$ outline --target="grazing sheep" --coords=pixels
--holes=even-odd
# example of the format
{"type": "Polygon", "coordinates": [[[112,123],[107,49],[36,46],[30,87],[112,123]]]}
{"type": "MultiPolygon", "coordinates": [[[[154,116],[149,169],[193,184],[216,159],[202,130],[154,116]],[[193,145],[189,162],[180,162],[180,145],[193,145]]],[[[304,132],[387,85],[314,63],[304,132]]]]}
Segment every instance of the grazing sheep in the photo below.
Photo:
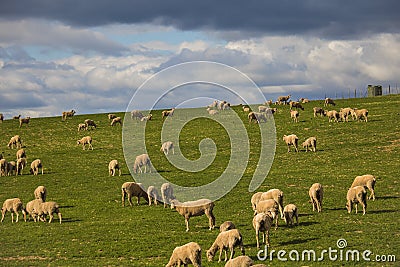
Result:
{"type": "Polygon", "coordinates": [[[7,163],[6,158],[5,160],[4,158],[0,160],[0,176],[7,176],[8,172],[8,161],[7,163]]]}
{"type": "Polygon", "coordinates": [[[371,199],[375,200],[375,196],[374,189],[376,181],[376,178],[372,175],[370,175],[366,174],[368,175],[357,176],[354,180],[350,188],[352,188],[356,186],[366,186],[369,190],[371,193],[368,199],[371,199]]]}
{"type": "Polygon", "coordinates": [[[172,150],[172,154],[174,154],[174,146],[173,142],[169,141],[163,143],[160,149],[160,151],[164,152],[165,155],[168,155],[170,150],[171,152],[172,150]]]}
{"type": "Polygon", "coordinates": [[[277,108],[267,108],[265,111],[266,114],[268,115],[272,115],[277,112],[277,108]]]}
{"type": "Polygon", "coordinates": [[[173,194],[173,189],[172,185],[168,183],[164,183],[163,185],[162,183],[161,190],[162,200],[164,204],[164,208],[168,207],[167,206],[167,204],[171,203],[171,200],[175,199],[175,196],[173,194]]]}
{"type": "Polygon", "coordinates": [[[225,267],[246,267],[253,266],[253,261],[249,256],[243,255],[241,256],[239,256],[228,261],[225,265],[225,267]]]}
{"type": "Polygon", "coordinates": [[[261,105],[262,106],[258,106],[258,110],[261,114],[261,112],[265,112],[268,108],[267,106],[261,105]]]}
{"type": "Polygon", "coordinates": [[[15,161],[11,161],[7,163],[7,175],[10,176],[14,174],[16,174],[16,165],[15,161]]]}
{"type": "Polygon", "coordinates": [[[368,120],[368,110],[366,109],[353,109],[353,110],[352,114],[353,118],[357,119],[357,121],[361,121],[362,119],[363,118],[366,123],[368,120]]]}
{"type": "Polygon", "coordinates": [[[202,199],[194,201],[190,201],[181,203],[176,199],[171,200],[171,209],[176,209],[177,212],[185,218],[186,230],[188,233],[189,229],[189,220],[191,217],[200,216],[205,214],[209,220],[209,230],[213,229],[215,225],[215,217],[213,213],[214,204],[215,203],[208,199],[202,199]]]}
{"type": "Polygon", "coordinates": [[[339,122],[340,116],[340,115],[336,110],[332,110],[330,111],[325,111],[325,116],[327,116],[329,120],[330,123],[333,119],[335,122],[339,122]]]}
{"type": "Polygon", "coordinates": [[[358,206],[359,202],[362,205],[363,209],[363,215],[365,215],[367,206],[367,194],[366,187],[362,186],[357,186],[353,187],[348,190],[346,199],[347,199],[346,207],[348,211],[348,213],[351,213],[353,206],[354,203],[355,205],[355,209],[357,215],[358,210],[358,206]]]}
{"type": "Polygon", "coordinates": [[[276,202],[279,206],[279,211],[281,215],[281,218],[283,218],[283,198],[284,196],[282,191],[278,189],[271,189],[266,192],[264,192],[261,196],[260,201],[265,200],[272,199],[276,201],[276,202]]]}
{"type": "Polygon", "coordinates": [[[283,214],[284,212],[284,219],[288,227],[289,226],[293,226],[294,222],[294,216],[296,219],[296,225],[298,225],[298,209],[296,205],[292,204],[289,204],[285,206],[284,209],[283,214]]]}
{"type": "Polygon", "coordinates": [[[251,203],[253,211],[256,211],[256,206],[259,201],[260,201],[261,197],[264,192],[257,192],[253,194],[251,199],[251,203]]]}
{"type": "Polygon", "coordinates": [[[27,161],[26,158],[21,158],[17,160],[16,167],[16,175],[22,175],[22,172],[26,165],[27,165],[27,161]]]}
{"type": "Polygon", "coordinates": [[[110,122],[111,121],[115,118],[118,117],[114,114],[108,114],[108,118],[110,122]]]}
{"type": "Polygon", "coordinates": [[[245,256],[245,252],[243,244],[243,239],[241,234],[238,229],[233,229],[223,232],[219,233],[216,239],[210,248],[206,253],[207,257],[210,262],[212,261],[218,249],[219,251],[219,258],[218,262],[221,262],[221,258],[223,250],[225,253],[225,261],[227,261],[227,250],[229,249],[231,254],[229,259],[232,259],[234,254],[234,247],[239,246],[243,256],[244,254],[245,256]]]}
{"type": "Polygon", "coordinates": [[[193,266],[197,267],[201,267],[201,248],[198,244],[194,242],[190,242],[182,246],[176,247],[173,251],[169,261],[166,266],[167,267],[181,266],[182,263],[185,267],[189,264],[193,264],[193,266]]]}
{"type": "Polygon", "coordinates": [[[109,172],[109,176],[115,176],[116,172],[117,169],[119,172],[119,176],[121,176],[121,170],[119,164],[117,160],[111,160],[109,163],[108,168],[109,172]]]}
{"type": "Polygon", "coordinates": [[[0,122],[2,123],[4,119],[4,116],[1,112],[0,114],[0,122]]]}
{"type": "Polygon", "coordinates": [[[270,98],[270,100],[268,100],[264,103],[269,106],[270,106],[274,103],[273,102],[270,98]]]}
{"type": "Polygon", "coordinates": [[[20,118],[19,121],[19,127],[21,128],[23,124],[27,124],[28,126],[30,119],[29,115],[28,117],[24,118],[20,118]]]}
{"type": "Polygon", "coordinates": [[[13,120],[19,120],[20,116],[21,117],[20,113],[18,116],[13,116],[13,120]]]}
{"type": "Polygon", "coordinates": [[[295,108],[297,109],[298,108],[302,110],[304,110],[304,107],[298,102],[294,101],[290,101],[289,103],[290,107],[290,109],[295,108]]]}
{"type": "Polygon", "coordinates": [[[36,206],[36,210],[40,209],[37,207],[44,202],[40,199],[35,199],[31,201],[29,201],[26,205],[25,210],[27,215],[29,215],[28,220],[30,220],[30,218],[33,218],[34,222],[39,221],[39,218],[37,218],[37,214],[34,211],[36,206]]]}
{"type": "Polygon", "coordinates": [[[43,167],[42,163],[40,159],[35,159],[37,160],[32,161],[30,170],[30,174],[37,175],[38,175],[39,171],[39,168],[41,168],[41,173],[43,176],[43,167]]]}
{"type": "Polygon", "coordinates": [[[74,111],[76,110],[72,110],[70,111],[66,111],[62,112],[62,120],[64,121],[69,117],[73,117],[76,112],[74,111]]]}
{"type": "Polygon", "coordinates": [[[208,114],[211,115],[215,115],[219,113],[218,111],[213,109],[207,108],[208,114]]]}
{"type": "Polygon", "coordinates": [[[78,125],[78,132],[82,130],[87,130],[86,125],[85,123],[81,123],[79,124],[78,125]]]}
{"type": "Polygon", "coordinates": [[[140,121],[148,121],[152,120],[152,114],[148,114],[150,115],[145,116],[140,119],[140,121]]]}
{"type": "Polygon", "coordinates": [[[144,166],[144,173],[148,172],[147,171],[147,166],[151,174],[151,162],[149,157],[148,154],[142,154],[138,156],[137,156],[134,163],[133,170],[134,173],[143,173],[142,167],[144,166]]]}
{"type": "Polygon", "coordinates": [[[222,108],[222,110],[230,110],[231,108],[231,104],[227,102],[225,103],[224,104],[222,108]]]}
{"type": "Polygon", "coordinates": [[[77,145],[80,145],[81,144],[83,148],[83,150],[85,150],[85,146],[86,144],[88,145],[88,149],[89,149],[93,150],[92,141],[92,137],[90,136],[86,136],[84,137],[79,140],[77,140],[77,145]]]}
{"type": "Polygon", "coordinates": [[[12,137],[9,142],[7,146],[12,149],[13,149],[14,145],[15,145],[17,149],[20,148],[22,148],[22,141],[20,136],[18,135],[16,135],[12,137]]]}
{"type": "Polygon", "coordinates": [[[236,229],[236,227],[232,221],[226,221],[220,225],[220,232],[228,231],[229,230],[236,229]]]}
{"type": "Polygon", "coordinates": [[[300,98],[300,102],[304,104],[307,103],[311,102],[310,101],[309,99],[305,98],[300,98]]]}
{"type": "Polygon", "coordinates": [[[122,206],[125,206],[125,199],[127,196],[130,206],[133,206],[132,200],[132,196],[136,196],[137,198],[137,203],[139,206],[140,202],[140,197],[144,198],[147,203],[148,201],[148,196],[141,183],[130,182],[126,182],[121,186],[122,196],[122,206]]]}
{"type": "Polygon", "coordinates": [[[257,204],[254,214],[255,215],[262,213],[270,214],[272,219],[275,219],[275,230],[278,228],[279,220],[278,216],[279,212],[279,206],[277,202],[273,199],[267,199],[265,200],[260,200],[257,204]]]}
{"type": "Polygon", "coordinates": [[[36,206],[33,207],[33,213],[37,214],[38,218],[42,217],[42,221],[45,221],[45,216],[48,215],[49,215],[50,219],[49,218],[49,223],[51,223],[54,217],[54,212],[58,216],[60,224],[62,223],[62,215],[59,210],[59,205],[55,202],[52,201],[48,202],[44,202],[40,203],[36,206]]]}
{"type": "Polygon", "coordinates": [[[248,115],[249,122],[250,124],[253,120],[256,123],[267,122],[267,118],[266,113],[260,112],[262,113],[258,112],[250,112],[248,115]]]}
{"type": "Polygon", "coordinates": [[[26,158],[26,153],[24,149],[20,149],[16,152],[16,156],[17,160],[21,158],[26,158]]]}
{"type": "Polygon", "coordinates": [[[279,105],[284,104],[285,106],[288,102],[291,96],[292,95],[287,95],[289,96],[280,96],[277,98],[277,102],[279,105]]]}
{"type": "Polygon", "coordinates": [[[314,116],[314,117],[318,117],[317,116],[318,113],[320,116],[324,116],[326,115],[325,110],[319,107],[315,107],[313,108],[314,116]]]}
{"type": "Polygon", "coordinates": [[[328,98],[326,98],[324,102],[324,106],[327,107],[325,106],[331,105],[335,106],[336,105],[333,100],[334,99],[328,98]]]}
{"type": "Polygon", "coordinates": [[[225,105],[227,102],[225,101],[221,101],[218,105],[218,109],[221,110],[223,110],[225,105]]]}
{"type": "Polygon", "coordinates": [[[96,129],[97,127],[96,123],[92,120],[90,119],[86,119],[84,122],[86,126],[86,130],[93,129],[93,128],[96,129]]]}
{"type": "Polygon", "coordinates": [[[286,143],[288,148],[288,152],[290,152],[290,146],[292,145],[295,149],[296,152],[298,152],[298,137],[296,135],[292,134],[290,135],[285,135],[284,134],[283,139],[286,143]]]}
{"type": "Polygon", "coordinates": [[[122,127],[122,121],[121,117],[117,117],[113,119],[111,123],[111,126],[115,126],[118,122],[122,127]]]}
{"type": "Polygon", "coordinates": [[[207,108],[211,108],[212,109],[217,108],[218,104],[218,101],[216,100],[214,101],[213,102],[213,103],[207,106],[207,108]]]}
{"type": "Polygon", "coordinates": [[[175,108],[170,109],[172,110],[166,110],[162,111],[162,118],[167,117],[172,117],[174,113],[175,108]]]}
{"type": "Polygon", "coordinates": [[[298,122],[299,112],[296,110],[290,110],[290,116],[293,120],[294,122],[298,122]]]}
{"type": "Polygon", "coordinates": [[[243,106],[242,108],[244,112],[249,113],[250,112],[250,108],[246,106],[243,106]]]}
{"type": "Polygon", "coordinates": [[[145,116],[138,110],[132,110],[131,113],[131,118],[134,119],[140,120],[145,116]]]}
{"type": "Polygon", "coordinates": [[[147,190],[147,191],[149,206],[151,206],[151,204],[153,201],[155,205],[158,205],[158,201],[160,198],[159,194],[155,186],[149,186],[147,190]]]}
{"type": "Polygon", "coordinates": [[[306,153],[310,148],[310,151],[316,152],[316,137],[309,137],[309,138],[305,140],[302,144],[303,148],[306,148],[306,153]]]}
{"type": "Polygon", "coordinates": [[[2,217],[1,222],[3,222],[5,215],[7,211],[11,213],[12,223],[14,222],[14,212],[16,215],[16,222],[18,222],[19,218],[19,211],[21,211],[23,215],[24,219],[25,222],[26,220],[26,213],[23,207],[23,205],[22,201],[18,198],[14,198],[12,199],[6,199],[3,204],[1,211],[2,213],[2,217]]]}
{"type": "Polygon", "coordinates": [[[256,238],[257,248],[261,247],[260,246],[259,241],[259,232],[262,232],[263,240],[263,244],[264,242],[268,248],[270,246],[269,237],[269,231],[272,225],[273,218],[270,215],[270,213],[259,213],[253,217],[252,223],[256,233],[256,238]]]}
{"type": "Polygon", "coordinates": [[[47,191],[46,187],[44,186],[38,186],[34,191],[34,195],[35,199],[40,199],[44,202],[46,201],[47,191]]]}
{"type": "Polygon", "coordinates": [[[322,210],[323,191],[323,188],[321,184],[319,183],[315,183],[310,187],[309,191],[310,203],[312,203],[313,209],[313,211],[317,210],[319,212],[323,211],[322,210]]]}
{"type": "Polygon", "coordinates": [[[353,111],[353,109],[348,107],[349,108],[341,108],[339,113],[342,120],[343,121],[349,122],[348,121],[348,119],[351,115],[353,111]]]}

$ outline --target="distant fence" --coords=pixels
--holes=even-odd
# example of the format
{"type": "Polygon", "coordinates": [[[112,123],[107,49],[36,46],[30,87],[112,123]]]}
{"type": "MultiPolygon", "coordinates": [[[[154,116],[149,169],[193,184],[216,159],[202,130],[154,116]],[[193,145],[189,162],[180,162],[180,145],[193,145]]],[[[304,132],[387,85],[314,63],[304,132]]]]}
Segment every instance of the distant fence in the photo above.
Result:
{"type": "Polygon", "coordinates": [[[348,89],[348,90],[347,94],[345,91],[339,92],[335,92],[335,96],[325,94],[325,98],[328,97],[334,97],[335,99],[358,98],[362,98],[371,96],[384,95],[400,94],[400,88],[396,85],[395,87],[391,87],[390,85],[385,88],[384,87],[380,87],[381,90],[375,86],[368,86],[367,88],[359,89],[348,89]]]}

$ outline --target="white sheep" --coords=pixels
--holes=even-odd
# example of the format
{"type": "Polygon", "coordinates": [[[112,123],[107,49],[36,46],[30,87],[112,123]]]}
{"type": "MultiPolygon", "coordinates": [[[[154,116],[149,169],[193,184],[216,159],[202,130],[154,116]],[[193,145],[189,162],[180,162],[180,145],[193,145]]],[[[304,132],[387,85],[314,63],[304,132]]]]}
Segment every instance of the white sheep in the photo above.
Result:
{"type": "Polygon", "coordinates": [[[87,130],[86,125],[85,123],[81,123],[79,124],[78,125],[78,132],[82,130],[87,130]]]}
{"type": "Polygon", "coordinates": [[[323,211],[322,210],[323,191],[323,188],[321,184],[319,183],[315,183],[310,187],[309,191],[310,203],[312,203],[313,209],[313,211],[317,210],[319,212],[323,211]]]}
{"type": "Polygon", "coordinates": [[[173,142],[169,141],[163,143],[160,149],[160,151],[164,152],[165,155],[168,155],[170,150],[171,152],[172,150],[172,154],[174,154],[174,146],[173,142]]]}
{"type": "Polygon", "coordinates": [[[8,174],[8,164],[7,160],[3,158],[4,159],[0,159],[0,176],[7,176],[8,174]]]}
{"type": "Polygon", "coordinates": [[[86,130],[93,129],[93,128],[96,129],[97,127],[96,123],[92,120],[90,119],[86,119],[84,122],[86,126],[86,130]]]}
{"type": "Polygon", "coordinates": [[[140,202],[140,197],[144,198],[147,203],[148,201],[148,196],[141,183],[130,182],[126,182],[121,186],[122,196],[122,206],[125,206],[125,199],[127,196],[130,206],[133,206],[132,200],[132,196],[136,196],[137,198],[137,203],[139,206],[140,202]]]}
{"type": "Polygon", "coordinates": [[[171,117],[175,114],[174,113],[175,108],[170,109],[172,110],[166,110],[162,111],[162,118],[167,117],[171,117]]]}
{"type": "Polygon", "coordinates": [[[277,102],[279,105],[284,104],[286,105],[288,102],[291,96],[292,95],[287,95],[289,96],[280,96],[277,98],[277,102]]]}
{"type": "Polygon", "coordinates": [[[143,113],[138,110],[132,110],[131,113],[131,118],[133,119],[140,120],[144,117],[143,113]]]}
{"type": "Polygon", "coordinates": [[[16,152],[16,156],[17,160],[21,158],[26,158],[26,153],[24,149],[20,149],[16,152]]]}
{"type": "Polygon", "coordinates": [[[44,186],[38,186],[34,191],[34,195],[35,199],[40,199],[44,202],[46,201],[47,191],[46,187],[44,186]]]}
{"type": "Polygon", "coordinates": [[[326,98],[324,101],[324,106],[332,105],[335,106],[336,105],[334,101],[332,101],[334,100],[330,98],[326,98]]]}
{"type": "Polygon", "coordinates": [[[260,246],[259,241],[259,233],[262,232],[263,241],[264,242],[268,248],[270,246],[269,237],[269,231],[272,225],[273,218],[272,217],[269,213],[259,213],[253,217],[252,223],[256,233],[256,238],[257,248],[261,247],[260,246]]]}
{"type": "Polygon", "coordinates": [[[309,138],[305,140],[302,144],[303,148],[306,148],[306,152],[308,152],[308,150],[315,152],[316,152],[316,141],[317,143],[316,137],[309,137],[309,138]]]}
{"type": "Polygon", "coordinates": [[[213,109],[207,108],[207,110],[210,116],[211,115],[215,115],[219,113],[218,111],[213,109]]]}
{"type": "Polygon", "coordinates": [[[19,127],[21,128],[23,124],[27,124],[28,126],[30,119],[30,117],[25,117],[27,118],[20,118],[19,121],[19,127]]]}
{"type": "Polygon", "coordinates": [[[300,102],[304,104],[307,103],[311,102],[310,101],[309,99],[305,98],[300,98],[300,102]]]}
{"type": "Polygon", "coordinates": [[[290,109],[295,108],[297,109],[298,108],[302,110],[304,110],[304,107],[298,102],[294,101],[290,101],[289,103],[290,109]]]}
{"type": "Polygon", "coordinates": [[[288,226],[292,226],[294,223],[294,218],[296,218],[296,225],[298,225],[298,209],[296,205],[292,204],[289,204],[285,206],[284,209],[283,214],[284,212],[284,219],[286,223],[288,226]]]}
{"type": "Polygon", "coordinates": [[[269,106],[271,106],[273,103],[272,99],[270,99],[266,101],[265,104],[269,106]]]}
{"type": "Polygon", "coordinates": [[[325,110],[319,107],[314,107],[313,109],[314,117],[317,117],[317,114],[321,115],[319,116],[324,116],[326,115],[325,110]]]}
{"type": "Polygon", "coordinates": [[[358,206],[359,202],[362,205],[363,209],[363,215],[365,215],[367,206],[367,194],[366,187],[362,186],[357,186],[350,188],[347,193],[346,199],[347,199],[346,207],[348,211],[348,213],[351,213],[353,206],[354,203],[355,205],[355,211],[357,215],[358,210],[358,206]]]}
{"type": "Polygon", "coordinates": [[[261,112],[267,112],[265,111],[269,108],[267,106],[261,105],[262,106],[258,106],[258,111],[261,112]]]}
{"type": "Polygon", "coordinates": [[[254,266],[253,264],[253,260],[248,256],[244,255],[240,256],[239,256],[228,261],[225,265],[225,267],[245,267],[254,266]]]}
{"type": "Polygon", "coordinates": [[[281,214],[281,218],[283,218],[283,200],[284,196],[282,191],[278,189],[271,189],[266,192],[264,192],[261,196],[260,201],[265,200],[271,199],[275,200],[278,205],[280,214],[281,214]]]}
{"type": "Polygon", "coordinates": [[[29,201],[26,205],[25,210],[27,215],[29,215],[28,221],[29,220],[31,219],[29,218],[33,218],[34,222],[39,221],[39,218],[37,218],[37,214],[35,212],[35,207],[37,211],[38,209],[39,211],[39,207],[38,206],[44,202],[40,199],[35,199],[31,201],[29,201]]]}
{"type": "Polygon", "coordinates": [[[4,218],[6,213],[9,212],[11,213],[12,223],[14,222],[14,212],[16,215],[16,222],[18,222],[19,218],[19,211],[21,211],[23,215],[25,222],[26,220],[26,213],[23,207],[23,205],[22,201],[18,198],[14,198],[12,199],[6,199],[3,204],[1,211],[2,213],[2,217],[1,222],[3,222],[4,218]]]}
{"type": "Polygon", "coordinates": [[[186,230],[188,233],[189,229],[189,220],[191,217],[200,216],[205,214],[209,220],[209,230],[214,229],[215,225],[215,217],[213,213],[214,202],[208,199],[202,199],[193,201],[189,201],[181,203],[176,198],[171,201],[171,209],[174,209],[181,215],[185,218],[186,230]]]}
{"type": "Polygon", "coordinates": [[[17,160],[16,165],[16,175],[22,175],[22,172],[25,167],[27,164],[27,162],[26,158],[21,158],[17,160]]]}
{"type": "Polygon", "coordinates": [[[158,201],[160,198],[159,194],[155,186],[149,186],[147,190],[147,192],[149,205],[150,207],[153,201],[155,205],[158,205],[158,201]]]}
{"type": "Polygon", "coordinates": [[[245,113],[249,113],[250,112],[250,108],[246,106],[243,106],[242,108],[245,113]]]}
{"type": "Polygon", "coordinates": [[[262,200],[257,203],[256,209],[254,215],[260,214],[261,213],[270,214],[272,219],[275,219],[275,230],[278,228],[279,220],[278,216],[279,212],[279,208],[278,204],[275,200],[271,199],[266,199],[268,200],[262,200]]]}
{"type": "Polygon", "coordinates": [[[117,117],[113,119],[111,123],[111,126],[115,126],[116,124],[120,124],[122,127],[122,121],[121,117],[117,117]]]}
{"type": "Polygon", "coordinates": [[[143,122],[144,121],[148,121],[152,120],[152,114],[150,114],[148,115],[143,117],[139,120],[143,122]]]}
{"type": "Polygon", "coordinates": [[[294,147],[296,152],[298,152],[298,137],[296,135],[292,134],[290,135],[284,135],[283,137],[283,141],[285,141],[285,144],[286,142],[288,148],[288,152],[290,152],[290,146],[292,146],[294,147]]]}
{"type": "Polygon", "coordinates": [[[18,150],[18,148],[22,148],[22,141],[20,136],[18,135],[16,135],[12,137],[9,142],[7,146],[12,149],[15,145],[18,150]]]}
{"type": "Polygon", "coordinates": [[[117,160],[111,160],[109,163],[108,168],[109,172],[109,176],[115,176],[117,169],[119,173],[119,176],[121,176],[121,170],[119,164],[117,160]]]}
{"type": "Polygon", "coordinates": [[[332,110],[330,111],[325,111],[325,116],[327,116],[329,120],[329,122],[332,122],[334,120],[335,122],[339,122],[340,116],[340,115],[336,110],[332,110]]]}
{"type": "Polygon", "coordinates": [[[376,181],[376,178],[372,175],[366,174],[368,175],[357,176],[354,180],[350,188],[352,188],[356,186],[366,186],[369,190],[371,193],[368,199],[372,199],[375,200],[375,194],[374,189],[376,181]]]}
{"type": "Polygon", "coordinates": [[[348,122],[348,119],[351,115],[353,111],[353,109],[348,107],[349,108],[341,108],[339,113],[341,118],[343,122],[348,122]]]}
{"type": "Polygon", "coordinates": [[[52,201],[48,201],[50,202],[44,202],[40,203],[36,206],[35,204],[33,208],[33,213],[37,214],[38,217],[41,218],[42,221],[46,221],[45,220],[46,215],[49,215],[50,219],[49,218],[49,223],[51,223],[54,217],[54,212],[58,216],[60,224],[62,223],[62,215],[59,210],[59,206],[56,202],[52,201]]]}
{"type": "Polygon", "coordinates": [[[220,225],[220,232],[227,231],[232,229],[236,229],[236,227],[232,221],[226,221],[220,225]]]}
{"type": "Polygon", "coordinates": [[[37,175],[38,175],[39,171],[39,169],[41,169],[41,173],[43,176],[43,165],[40,159],[35,159],[37,160],[32,161],[30,170],[30,174],[37,175]]]}
{"type": "Polygon", "coordinates": [[[88,145],[88,149],[89,149],[93,150],[92,141],[92,137],[90,136],[86,136],[84,137],[79,140],[77,140],[77,145],[82,145],[83,150],[85,150],[85,146],[86,144],[88,145]]]}
{"type": "Polygon", "coordinates": [[[216,100],[214,101],[213,102],[213,103],[207,106],[207,108],[211,108],[212,109],[217,108],[218,104],[218,101],[216,100]]]}
{"type": "Polygon", "coordinates": [[[15,161],[11,161],[7,163],[7,174],[8,176],[15,175],[16,173],[16,163],[15,161]]]}
{"type": "Polygon", "coordinates": [[[366,123],[368,120],[368,110],[366,109],[353,109],[352,114],[353,118],[358,119],[356,120],[361,121],[362,119],[363,118],[366,123]]]}
{"type": "Polygon", "coordinates": [[[73,117],[76,112],[74,111],[76,110],[72,110],[70,111],[66,111],[62,112],[62,119],[64,122],[67,118],[68,117],[73,117]]]}
{"type": "Polygon", "coordinates": [[[264,192],[257,192],[253,194],[251,199],[251,203],[253,211],[256,211],[256,206],[258,202],[259,202],[261,197],[264,192]]]}
{"type": "Polygon", "coordinates": [[[151,162],[149,157],[148,154],[141,154],[135,158],[133,169],[133,172],[136,173],[143,173],[142,167],[144,166],[144,173],[146,173],[148,167],[150,174],[151,172],[151,162]]]}
{"type": "Polygon", "coordinates": [[[219,233],[216,239],[210,248],[211,249],[208,249],[206,253],[208,261],[212,261],[218,249],[219,251],[219,258],[218,262],[221,262],[221,258],[223,250],[225,253],[225,261],[227,261],[227,251],[229,248],[230,254],[230,258],[228,259],[232,259],[234,254],[234,247],[239,246],[243,256],[244,254],[245,256],[245,252],[243,244],[243,239],[241,234],[238,229],[234,229],[230,230],[219,233]]]}
{"type": "Polygon", "coordinates": [[[293,120],[294,122],[298,122],[299,120],[298,121],[299,116],[299,112],[296,110],[290,110],[290,116],[293,120]]]}
{"type": "Polygon", "coordinates": [[[201,267],[201,248],[198,243],[192,242],[191,242],[184,245],[175,248],[173,251],[169,261],[166,266],[167,267],[181,266],[182,263],[185,267],[189,264],[193,264],[193,266],[197,267],[201,267]]]}
{"type": "Polygon", "coordinates": [[[115,118],[118,117],[114,114],[108,114],[108,118],[110,122],[111,121],[115,118]]]}
{"type": "Polygon", "coordinates": [[[167,204],[171,203],[171,200],[175,199],[175,197],[173,193],[173,188],[171,184],[169,183],[163,183],[161,187],[161,190],[162,200],[164,204],[164,208],[168,207],[167,206],[167,204]]]}
{"type": "Polygon", "coordinates": [[[248,115],[249,122],[250,124],[253,120],[256,123],[267,122],[267,114],[262,112],[261,113],[259,112],[250,112],[248,115]]]}

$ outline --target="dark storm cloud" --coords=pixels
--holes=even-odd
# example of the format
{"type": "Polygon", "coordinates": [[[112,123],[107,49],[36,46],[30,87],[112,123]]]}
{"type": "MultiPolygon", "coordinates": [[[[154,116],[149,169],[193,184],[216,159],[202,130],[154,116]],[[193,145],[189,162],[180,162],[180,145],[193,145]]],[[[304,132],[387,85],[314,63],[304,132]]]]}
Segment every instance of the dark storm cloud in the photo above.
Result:
{"type": "Polygon", "coordinates": [[[184,30],[204,30],[234,32],[238,31],[244,36],[264,34],[310,34],[330,38],[349,38],[377,32],[398,32],[400,24],[400,17],[398,13],[400,2],[396,0],[369,1],[361,0],[349,1],[345,0],[333,1],[313,0],[301,1],[263,1],[259,0],[241,1],[215,1],[205,0],[201,1],[157,0],[141,1],[123,0],[117,1],[95,0],[66,0],[54,1],[40,0],[36,1],[26,0],[3,0],[0,4],[0,18],[8,19],[39,18],[59,21],[76,26],[97,26],[115,23],[131,24],[136,23],[149,23],[172,26],[184,30]]]}

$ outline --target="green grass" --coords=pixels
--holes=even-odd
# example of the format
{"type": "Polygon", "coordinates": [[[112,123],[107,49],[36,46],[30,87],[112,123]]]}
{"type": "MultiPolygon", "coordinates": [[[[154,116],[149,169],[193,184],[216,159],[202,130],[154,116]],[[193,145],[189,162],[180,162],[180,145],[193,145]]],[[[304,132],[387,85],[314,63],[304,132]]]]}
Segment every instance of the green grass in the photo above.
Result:
{"type": "MultiPolygon", "coordinates": [[[[185,233],[184,219],[175,211],[164,209],[162,205],[149,207],[142,201],[141,206],[121,207],[120,188],[123,182],[133,180],[124,161],[121,141],[122,137],[120,126],[110,127],[106,114],[79,115],[62,122],[61,117],[32,119],[28,127],[19,128],[17,121],[7,120],[0,124],[0,151],[7,160],[14,160],[16,150],[9,150],[6,145],[13,135],[18,134],[22,137],[29,162],[39,157],[43,162],[45,174],[36,176],[28,175],[26,169],[23,176],[0,177],[0,203],[8,198],[19,197],[25,204],[32,199],[34,189],[39,185],[45,185],[48,190],[48,200],[59,202],[64,219],[61,225],[56,220],[51,224],[28,222],[12,224],[9,212],[0,228],[0,266],[164,266],[167,262],[174,247],[192,241],[198,242],[203,247],[203,266],[224,266],[215,262],[208,263],[204,253],[211,245],[218,233],[217,229],[209,231],[206,217],[195,217],[190,220],[191,232],[185,233]],[[87,118],[95,120],[99,128],[89,132],[94,141],[94,151],[84,151],[75,142],[88,132],[77,132],[77,125],[87,118]],[[111,158],[123,162],[123,175],[119,177],[109,177],[107,167],[111,158]]],[[[399,261],[400,236],[398,207],[400,198],[398,181],[400,156],[400,116],[399,112],[400,94],[373,98],[338,100],[335,109],[348,106],[369,109],[369,123],[351,121],[347,123],[328,123],[327,118],[314,118],[312,112],[313,106],[322,106],[322,101],[314,101],[305,105],[305,111],[300,111],[300,123],[291,123],[287,106],[278,106],[279,111],[275,116],[277,143],[275,158],[271,169],[263,184],[257,191],[266,191],[272,188],[278,188],[285,192],[285,204],[294,203],[299,207],[300,223],[299,227],[287,228],[281,220],[281,226],[270,234],[271,249],[298,250],[313,249],[318,253],[324,249],[335,248],[338,238],[346,238],[349,249],[370,250],[375,254],[395,255],[399,261]],[[345,208],[346,192],[355,176],[370,173],[377,177],[376,191],[377,201],[369,201],[366,215],[348,214],[345,208]],[[294,133],[303,141],[312,135],[317,137],[317,153],[288,153],[281,136],[294,133]],[[323,213],[314,213],[308,198],[308,188],[315,182],[320,182],[324,187],[323,213]]],[[[218,177],[227,165],[230,156],[229,139],[225,130],[216,123],[206,119],[197,119],[187,124],[181,132],[179,146],[186,157],[193,160],[199,158],[198,144],[203,138],[212,137],[218,148],[218,153],[212,165],[201,173],[190,173],[179,170],[172,166],[159,150],[161,122],[160,111],[154,111],[154,120],[147,124],[146,139],[152,161],[164,177],[177,184],[188,186],[196,186],[207,183],[218,177]]],[[[251,150],[248,166],[241,180],[231,192],[216,202],[214,211],[218,225],[227,220],[233,221],[242,233],[247,254],[255,260],[257,255],[250,202],[253,193],[248,192],[248,187],[258,160],[260,137],[257,125],[248,125],[246,116],[239,107],[234,107],[245,123],[250,139],[251,150]]],[[[324,262],[281,262],[276,259],[271,263],[275,266],[294,265],[326,266],[355,265],[357,262],[329,261],[326,256],[324,262]]],[[[375,263],[379,267],[390,263],[375,263]]],[[[373,263],[360,262],[369,266],[373,263]]]]}

